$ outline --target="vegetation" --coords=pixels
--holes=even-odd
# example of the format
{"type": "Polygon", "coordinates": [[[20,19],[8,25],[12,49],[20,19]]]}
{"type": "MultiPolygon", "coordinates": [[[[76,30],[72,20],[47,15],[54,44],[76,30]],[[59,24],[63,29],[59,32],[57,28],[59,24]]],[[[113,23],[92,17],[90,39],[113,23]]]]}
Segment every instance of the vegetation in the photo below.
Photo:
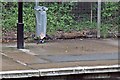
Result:
{"type": "MultiPolygon", "coordinates": [[[[88,29],[95,29],[96,27],[96,23],[94,20],[92,23],[88,20],[82,21],[83,22],[78,22],[74,20],[74,16],[71,13],[71,11],[74,5],[74,3],[58,3],[55,2],[51,3],[40,3],[41,6],[43,6],[43,5],[49,8],[47,12],[47,16],[48,20],[47,27],[47,33],[49,34],[53,34],[58,30],[62,30],[66,32],[73,30],[78,30],[76,31],[82,30],[87,28],[88,29]]],[[[120,17],[119,14],[119,3],[111,2],[107,2],[103,4],[102,9],[102,21],[101,32],[105,37],[111,29],[112,31],[115,26],[115,32],[118,28],[118,25],[120,25],[119,21],[118,21],[120,17]]],[[[14,3],[8,2],[3,2],[2,15],[2,24],[3,30],[10,30],[15,28],[16,30],[17,16],[18,12],[17,4],[15,1],[14,3]]],[[[23,11],[24,18],[24,22],[25,32],[34,32],[35,30],[35,17],[34,6],[35,4],[31,2],[27,3],[28,2],[24,3],[24,13],[23,11]]]]}
{"type": "Polygon", "coordinates": [[[108,32],[109,33],[115,34],[114,35],[118,33],[118,26],[120,25],[119,21],[118,21],[120,16],[119,13],[119,3],[115,2],[108,2],[110,3],[107,2],[103,4],[102,9],[102,23],[105,25],[101,26],[102,30],[103,31],[101,31],[104,36],[107,36],[108,32]]]}

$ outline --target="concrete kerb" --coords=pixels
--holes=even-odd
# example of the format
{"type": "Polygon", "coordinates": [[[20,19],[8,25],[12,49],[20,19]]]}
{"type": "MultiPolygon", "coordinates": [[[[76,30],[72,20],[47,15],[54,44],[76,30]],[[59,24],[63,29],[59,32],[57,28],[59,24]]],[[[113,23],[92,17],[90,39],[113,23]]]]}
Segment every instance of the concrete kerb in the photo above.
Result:
{"type": "Polygon", "coordinates": [[[39,71],[37,70],[18,70],[14,71],[4,71],[0,72],[0,79],[7,78],[19,78],[32,77],[39,77],[39,71]]]}
{"type": "Polygon", "coordinates": [[[25,70],[11,71],[6,71],[0,72],[0,76],[1,80],[3,78],[18,78],[33,77],[47,76],[51,76],[64,75],[76,74],[80,74],[95,73],[99,73],[114,72],[120,72],[120,67],[117,65],[111,65],[107,66],[85,66],[73,67],[59,68],[44,69],[34,70],[25,70]]]}
{"type": "Polygon", "coordinates": [[[92,73],[99,73],[112,72],[119,72],[120,71],[120,67],[117,66],[119,65],[110,65],[108,66],[85,66],[75,67],[61,68],[45,69],[41,69],[39,70],[40,74],[40,76],[50,76],[63,75],[77,74],[81,74],[92,73]]]}

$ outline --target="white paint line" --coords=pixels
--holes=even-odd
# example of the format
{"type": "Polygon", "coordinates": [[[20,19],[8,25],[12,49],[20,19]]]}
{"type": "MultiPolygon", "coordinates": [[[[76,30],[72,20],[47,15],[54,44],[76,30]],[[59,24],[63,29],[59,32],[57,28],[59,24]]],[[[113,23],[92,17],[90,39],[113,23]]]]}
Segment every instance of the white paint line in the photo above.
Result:
{"type": "Polygon", "coordinates": [[[28,49],[18,49],[21,51],[31,55],[38,55],[32,52],[28,49]]]}
{"type": "Polygon", "coordinates": [[[21,62],[23,61],[20,61],[10,57],[7,55],[3,53],[0,53],[3,55],[7,57],[20,64],[26,66],[28,64],[21,62]]]}
{"type": "Polygon", "coordinates": [[[27,64],[22,62],[18,60],[16,60],[16,62],[21,64],[25,66],[27,66],[27,64]]]}

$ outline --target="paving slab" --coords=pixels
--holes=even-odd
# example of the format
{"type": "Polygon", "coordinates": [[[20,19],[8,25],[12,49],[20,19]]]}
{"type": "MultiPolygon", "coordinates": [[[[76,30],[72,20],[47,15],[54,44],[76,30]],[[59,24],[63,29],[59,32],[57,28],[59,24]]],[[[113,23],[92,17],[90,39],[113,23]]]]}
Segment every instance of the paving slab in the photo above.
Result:
{"type": "Polygon", "coordinates": [[[15,61],[7,57],[3,56],[2,57],[2,66],[1,64],[2,68],[1,70],[4,71],[8,71],[11,70],[9,71],[14,70],[28,70],[32,69],[28,67],[19,63],[18,63],[15,61]]]}
{"type": "Polygon", "coordinates": [[[2,51],[4,55],[8,55],[6,56],[15,60],[18,61],[19,61],[25,64],[38,63],[46,63],[49,61],[44,60],[32,55],[28,54],[25,53],[15,48],[14,48],[6,47],[8,48],[3,48],[3,49],[2,51]]]}
{"type": "Polygon", "coordinates": [[[77,67],[82,66],[80,67],[85,66],[103,66],[116,65],[118,64],[118,60],[101,60],[97,61],[83,61],[69,62],[60,62],[54,63],[40,64],[35,64],[27,65],[30,67],[36,69],[43,69],[56,68],[62,68],[73,67],[77,67]]]}
{"type": "Polygon", "coordinates": [[[93,61],[106,60],[118,60],[118,53],[104,53],[100,54],[102,53],[99,53],[95,54],[91,54],[77,55],[73,54],[75,55],[61,55],[47,56],[37,56],[40,57],[49,61],[54,62],[69,62],[82,61],[93,61]]]}
{"type": "MultiPolygon", "coordinates": [[[[35,44],[36,43],[26,45],[26,48],[30,49],[31,52],[36,53],[36,55],[57,55],[72,54],[86,54],[101,53],[112,53],[110,52],[114,53],[118,53],[118,46],[116,45],[112,45],[108,40],[108,42],[104,40],[81,40],[77,39],[79,40],[60,40],[53,42],[42,44],[37,44],[39,45],[35,44]]],[[[115,42],[117,42],[116,40],[115,42]]]]}
{"type": "Polygon", "coordinates": [[[119,46],[119,44],[118,44],[120,40],[118,39],[103,39],[99,40],[94,40],[94,42],[98,42],[104,44],[106,44],[112,46],[119,46]]]}
{"type": "MultiPolygon", "coordinates": [[[[10,44],[3,44],[2,48],[2,52],[1,53],[6,57],[2,57],[2,65],[3,71],[10,70],[33,69],[38,69],[51,68],[68,67],[86,66],[91,66],[108,65],[114,65],[118,64],[118,47],[115,42],[115,44],[116,45],[111,44],[111,42],[106,42],[103,40],[82,40],[79,39],[75,40],[58,40],[54,42],[49,42],[42,44],[30,43],[26,43],[25,45],[25,49],[29,50],[29,52],[25,52],[17,49],[16,46],[17,45],[12,43],[10,44]],[[14,65],[11,65],[12,64],[14,65]]],[[[118,41],[114,41],[116,42],[118,41]]]]}

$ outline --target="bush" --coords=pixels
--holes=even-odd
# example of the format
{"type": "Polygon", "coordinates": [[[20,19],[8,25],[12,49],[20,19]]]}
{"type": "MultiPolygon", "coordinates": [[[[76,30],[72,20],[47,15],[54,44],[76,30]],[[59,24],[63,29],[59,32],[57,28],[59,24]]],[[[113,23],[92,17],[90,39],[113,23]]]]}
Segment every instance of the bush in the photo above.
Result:
{"type": "MultiPolygon", "coordinates": [[[[95,29],[97,25],[97,23],[93,21],[92,24],[90,21],[86,20],[87,16],[84,17],[85,21],[81,21],[79,22],[75,21],[74,15],[72,14],[71,13],[72,9],[74,5],[74,3],[67,2],[63,3],[62,2],[44,3],[43,2],[38,5],[43,6],[49,7],[48,8],[47,15],[47,33],[49,34],[53,34],[58,30],[62,30],[66,32],[73,30],[82,30],[87,28],[88,29],[95,29]]],[[[115,2],[117,3],[104,3],[104,5],[102,7],[102,18],[101,33],[107,35],[109,29],[112,29],[112,27],[118,27],[120,21],[118,21],[120,17],[119,14],[119,3],[115,2]]],[[[2,2],[3,6],[2,11],[2,19],[1,17],[2,22],[2,26],[4,30],[11,30],[15,28],[16,30],[17,23],[18,9],[17,2],[2,2]]],[[[23,5],[24,5],[23,10],[24,28],[25,26],[24,31],[27,32],[35,32],[35,25],[36,21],[35,16],[35,12],[34,8],[35,4],[32,2],[26,3],[28,2],[24,2],[23,5]]],[[[115,29],[120,29],[118,28],[117,28],[115,29]]],[[[95,6],[94,8],[96,8],[95,6]]]]}
{"type": "MultiPolygon", "coordinates": [[[[47,32],[50,33],[54,33],[56,30],[61,29],[67,31],[72,25],[73,21],[72,17],[70,13],[72,5],[72,3],[66,3],[68,4],[64,3],[40,3],[41,6],[45,6],[48,7],[47,16],[48,20],[47,27],[47,32]]],[[[2,20],[3,25],[2,26],[5,30],[9,30],[15,28],[16,28],[17,18],[18,14],[17,16],[18,12],[17,3],[13,2],[15,3],[6,2],[8,3],[3,3],[2,20]]],[[[34,3],[26,3],[22,4],[24,5],[23,12],[24,26],[25,28],[24,27],[25,32],[34,32],[35,30],[35,16],[34,7],[34,3]]]]}

